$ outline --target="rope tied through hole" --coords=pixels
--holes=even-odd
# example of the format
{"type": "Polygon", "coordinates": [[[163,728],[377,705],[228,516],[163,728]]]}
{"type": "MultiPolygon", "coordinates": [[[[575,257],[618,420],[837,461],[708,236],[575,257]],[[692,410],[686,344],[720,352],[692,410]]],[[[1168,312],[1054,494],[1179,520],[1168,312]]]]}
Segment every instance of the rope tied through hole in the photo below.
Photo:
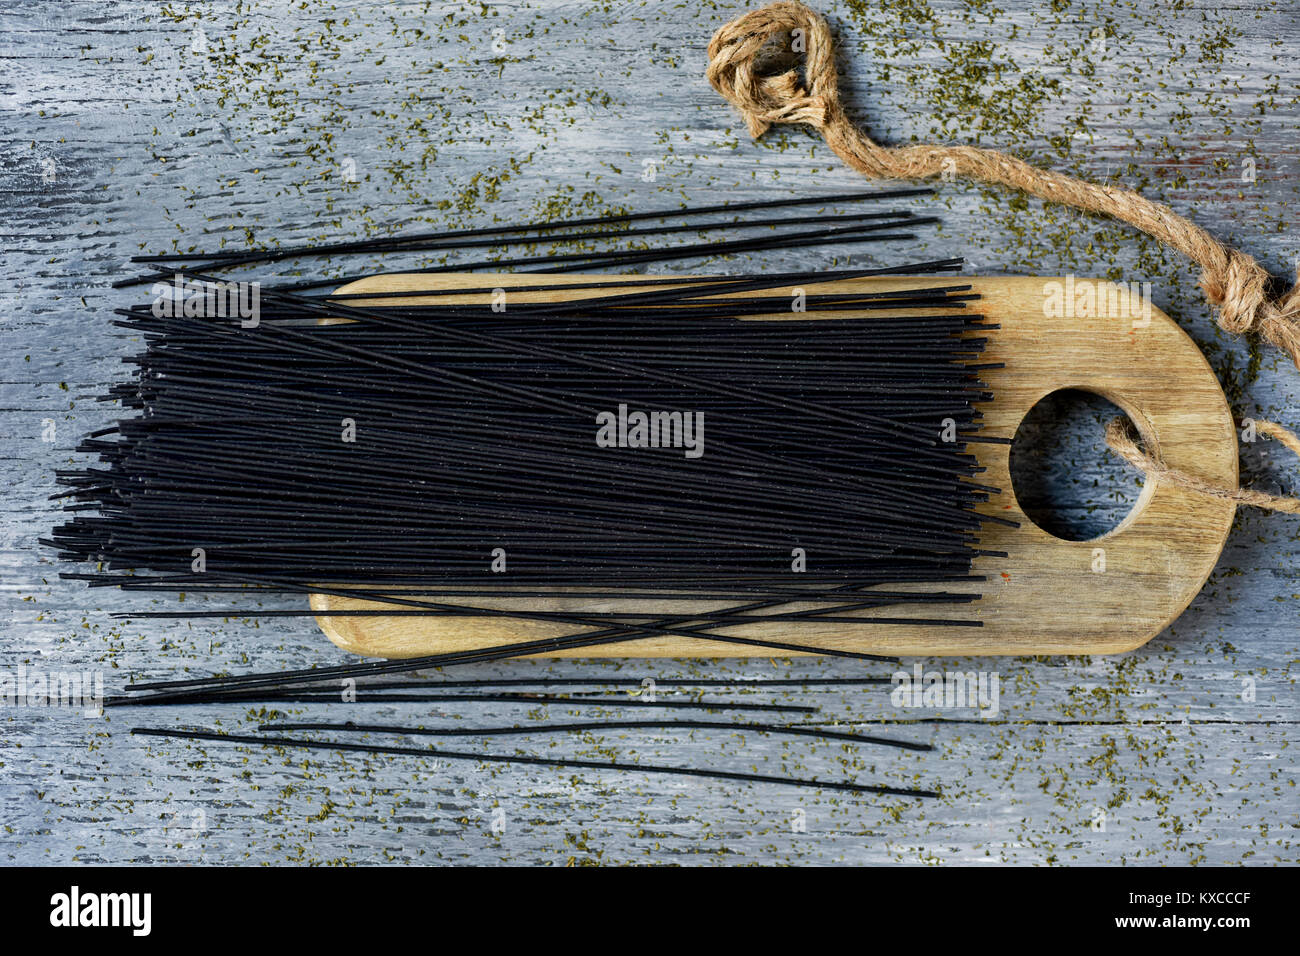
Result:
{"type": "MultiPolygon", "coordinates": [[[[1268,510],[1289,513],[1300,513],[1300,498],[1281,496],[1244,488],[1226,489],[1187,472],[1168,467],[1157,449],[1144,450],[1134,435],[1131,425],[1126,419],[1117,417],[1108,422],[1105,431],[1106,445],[1116,454],[1154,480],[1167,481],[1206,496],[1268,510]]],[[[1283,426],[1265,420],[1254,420],[1257,433],[1280,441],[1296,454],[1300,456],[1300,438],[1283,426]]]]}
{"type": "MultiPolygon", "coordinates": [[[[1236,336],[1255,332],[1286,352],[1300,369],[1300,266],[1291,289],[1272,295],[1273,277],[1250,256],[1221,243],[1203,229],[1166,206],[1127,189],[1093,183],[1034,166],[999,151],[965,145],[883,147],[847,118],[840,98],[833,37],[825,18],[797,0],[779,0],[727,23],[715,33],[709,45],[706,77],[715,90],[738,110],[755,139],[777,124],[807,124],[818,130],[832,150],[851,167],[868,178],[913,179],[960,176],[1015,189],[1045,200],[1122,220],[1185,254],[1202,268],[1200,283],[1222,329],[1236,336]],[[770,41],[789,33],[802,39],[804,54],[803,81],[796,70],[765,76],[757,69],[757,58],[770,41]]],[[[1107,426],[1107,443],[1115,452],[1153,478],[1168,481],[1212,497],[1293,514],[1300,510],[1300,500],[1243,489],[1222,489],[1190,474],[1168,468],[1158,455],[1142,451],[1121,421],[1107,426]]],[[[1259,421],[1256,428],[1300,454],[1300,439],[1278,424],[1259,421]]]]}

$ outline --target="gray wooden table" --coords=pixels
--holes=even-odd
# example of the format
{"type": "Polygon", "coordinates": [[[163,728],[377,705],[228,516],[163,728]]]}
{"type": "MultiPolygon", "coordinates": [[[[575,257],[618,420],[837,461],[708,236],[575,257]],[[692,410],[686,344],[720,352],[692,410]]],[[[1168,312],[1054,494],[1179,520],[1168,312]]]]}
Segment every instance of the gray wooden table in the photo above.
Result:
{"type": "MultiPolygon", "coordinates": [[[[67,582],[37,540],[57,519],[54,476],[83,434],[111,420],[115,409],[93,401],[137,344],[108,321],[132,296],[107,288],[134,252],[301,241],[572,214],[845,191],[860,184],[809,131],[788,129],[755,144],[702,78],[707,38],[744,3],[292,4],[264,0],[206,3],[8,1],[0,5],[0,300],[1,670],[102,670],[111,693],[131,678],[339,663],[343,657],[305,619],[128,620],[112,613],[177,606],[172,598],[123,595],[67,582]]],[[[133,724],[256,726],[253,709],[186,708],[89,720],[71,711],[0,707],[0,860],[18,863],[677,863],[1268,864],[1297,861],[1297,517],[1241,513],[1218,570],[1184,616],[1143,650],[1116,657],[961,660],[944,666],[1000,675],[1000,714],[893,708],[886,688],[809,687],[706,696],[816,704],[809,719],[933,742],[921,755],[758,735],[652,731],[455,743],[464,747],[941,786],[939,801],[864,797],[658,776],[146,741],[126,733],[133,724]]],[[[1295,0],[1169,3],[906,1],[823,3],[840,37],[845,84],[856,116],[886,141],[975,141],[1011,149],[1047,165],[1145,189],[1285,274],[1300,259],[1299,8],[1295,0]]],[[[955,183],[917,206],[940,211],[944,224],[911,247],[816,250],[664,266],[685,271],[797,268],[967,254],[973,273],[1102,275],[1144,281],[1206,351],[1238,414],[1300,423],[1300,375],[1282,359],[1216,330],[1186,262],[1115,224],[955,183]]],[[[1041,467],[1022,492],[1093,532],[1115,524],[1133,498],[1137,479],[1104,454],[1097,406],[1041,437],[1041,467]]],[[[853,676],[891,669],[817,660],[704,663],[630,660],[618,663],[525,661],[464,669],[455,676],[853,676]]],[[[364,719],[535,723],[570,711],[477,702],[434,713],[415,704],[366,709],[364,719]]],[[[1296,493],[1295,460],[1263,444],[1243,447],[1244,480],[1296,493]]],[[[227,607],[224,596],[188,595],[189,606],[227,607]]],[[[340,706],[289,710],[339,719],[340,706]]],[[[337,275],[344,262],[304,265],[337,275]]]]}

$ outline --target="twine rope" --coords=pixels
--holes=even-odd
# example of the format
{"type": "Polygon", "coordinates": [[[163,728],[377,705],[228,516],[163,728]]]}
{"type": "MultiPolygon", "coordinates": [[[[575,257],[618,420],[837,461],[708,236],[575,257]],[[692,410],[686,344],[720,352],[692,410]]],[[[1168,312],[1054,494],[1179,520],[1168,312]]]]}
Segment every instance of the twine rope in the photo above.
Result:
{"type": "MultiPolygon", "coordinates": [[[[1300,498],[1279,496],[1244,488],[1229,490],[1187,472],[1169,468],[1160,456],[1158,448],[1143,450],[1133,434],[1132,424],[1122,417],[1109,421],[1105,430],[1106,443],[1111,450],[1130,464],[1146,473],[1149,479],[1167,480],[1206,496],[1264,509],[1289,513],[1300,513],[1300,498]]],[[[1280,441],[1300,457],[1300,438],[1282,426],[1268,421],[1254,420],[1257,433],[1280,441]]]]}
{"type": "MultiPolygon", "coordinates": [[[[807,124],[818,130],[835,153],[867,178],[916,179],[956,175],[1009,187],[1039,198],[1122,220],[1185,254],[1202,268],[1200,284],[1222,328],[1233,334],[1257,333],[1286,352],[1300,369],[1300,267],[1291,289],[1272,295],[1273,277],[1250,256],[1216,241],[1208,232],[1165,206],[1128,189],[1091,183],[1053,171],[1040,169],[998,151],[965,145],[882,147],[847,118],[840,98],[831,31],[823,17],[797,0],[779,0],[727,23],[716,32],[708,46],[707,78],[716,91],[738,109],[754,139],[776,124],[807,124]],[[761,75],[755,66],[759,53],[770,40],[798,30],[805,48],[804,81],[794,69],[777,75],[761,75]]],[[[1296,499],[1215,487],[1192,475],[1170,469],[1117,430],[1114,443],[1108,427],[1107,440],[1112,450],[1151,475],[1212,496],[1274,510],[1295,511],[1296,499]]],[[[1300,455],[1294,434],[1274,423],[1258,422],[1257,429],[1277,437],[1300,455]]]]}

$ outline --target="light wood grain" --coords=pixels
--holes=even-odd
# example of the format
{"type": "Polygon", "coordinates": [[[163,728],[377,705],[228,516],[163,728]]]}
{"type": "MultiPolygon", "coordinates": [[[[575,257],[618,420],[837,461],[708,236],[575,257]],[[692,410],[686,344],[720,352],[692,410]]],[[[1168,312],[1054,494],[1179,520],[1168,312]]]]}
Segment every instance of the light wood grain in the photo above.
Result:
{"type": "MultiPolygon", "coordinates": [[[[804,622],[754,623],[717,629],[722,634],[867,652],[938,655],[1074,654],[1122,652],[1140,646],[1168,625],[1191,601],[1219,559],[1235,508],[1167,483],[1149,482],[1131,514],[1112,532],[1091,541],[1065,541],[1040,529],[1022,512],[1009,479],[1009,445],[976,443],[970,449],[987,471],[979,479],[1003,490],[980,510],[1020,521],[1018,529],[988,523],[981,534],[980,547],[1009,557],[977,557],[974,570],[986,576],[984,584],[950,588],[978,590],[979,601],[945,610],[944,617],[982,620],[981,628],[867,623],[856,625],[804,622]]],[[[986,436],[1012,438],[1025,415],[1042,397],[1065,387],[1097,392],[1123,409],[1148,441],[1154,440],[1169,464],[1229,487],[1237,483],[1237,457],[1233,421],[1220,386],[1198,348],[1162,311],[1145,312],[1126,286],[1085,279],[1099,294],[1091,311],[1071,295],[1068,317],[1046,314],[1048,284],[1068,280],[1032,277],[970,279],[982,298],[974,307],[999,326],[981,360],[1006,364],[985,374],[995,399],[983,406],[986,436]]],[[[349,617],[335,614],[317,619],[325,633],[343,649],[368,656],[400,658],[548,638],[592,630],[564,623],[496,617],[349,617]]],[[[564,284],[591,280],[584,276],[382,275],[344,286],[346,293],[509,286],[551,279],[557,289],[514,293],[526,300],[551,301],[607,294],[608,290],[563,290],[564,284]]],[[[562,652],[553,656],[610,657],[717,657],[772,656],[771,649],[663,636],[562,652]]],[[[729,602],[476,598],[478,606],[518,610],[683,613],[726,607],[729,602]]],[[[918,279],[867,278],[805,286],[811,292],[915,288],[918,279]]],[[[310,601],[314,610],[383,609],[383,604],[316,593],[310,601]]],[[[934,618],[932,606],[892,607],[891,617],[934,618]]],[[[484,302],[483,295],[439,297],[439,301],[484,302]]],[[[770,318],[816,322],[817,312],[770,318]]],[[[408,301],[377,298],[366,304],[408,301]]],[[[814,606],[793,605],[773,613],[814,606]]]]}

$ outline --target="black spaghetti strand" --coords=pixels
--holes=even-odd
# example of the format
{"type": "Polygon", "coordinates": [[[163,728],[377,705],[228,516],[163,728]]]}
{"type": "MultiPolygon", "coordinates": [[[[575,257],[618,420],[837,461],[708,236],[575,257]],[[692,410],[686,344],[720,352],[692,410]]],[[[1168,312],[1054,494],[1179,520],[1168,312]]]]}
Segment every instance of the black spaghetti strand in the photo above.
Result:
{"type": "Polygon", "coordinates": [[[386,746],[295,738],[229,734],[211,731],[137,727],[130,731],[135,735],[271,747],[314,749],[380,755],[414,756],[424,758],[534,765],[577,769],[612,770],[653,774],[664,774],[830,790],[916,798],[938,798],[938,791],[890,787],[845,781],[829,781],[740,772],[580,759],[476,753],[412,747],[386,746]]]}
{"type": "Polygon", "coordinates": [[[930,744],[818,728],[757,723],[744,723],[676,718],[671,723],[652,720],[598,721],[551,723],[530,726],[460,727],[433,728],[347,722],[282,722],[259,725],[259,732],[326,730],[350,733],[372,733],[451,737],[462,736],[505,736],[562,733],[581,733],[643,728],[723,730],[809,737],[891,747],[919,752],[928,752],[934,750],[930,744]]]}

